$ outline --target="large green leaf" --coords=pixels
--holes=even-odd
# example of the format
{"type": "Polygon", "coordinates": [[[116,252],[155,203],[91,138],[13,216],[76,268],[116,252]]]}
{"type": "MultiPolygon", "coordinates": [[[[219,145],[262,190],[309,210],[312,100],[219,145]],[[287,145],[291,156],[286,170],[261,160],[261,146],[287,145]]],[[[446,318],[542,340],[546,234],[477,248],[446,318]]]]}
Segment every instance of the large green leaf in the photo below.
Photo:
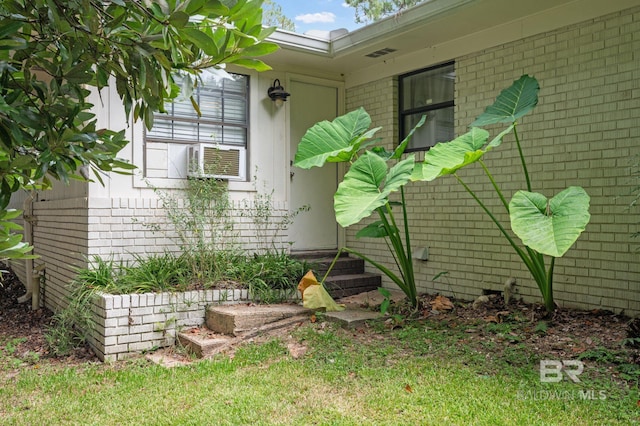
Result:
{"type": "Polygon", "coordinates": [[[535,78],[527,75],[523,75],[508,88],[504,90],[499,94],[494,103],[487,108],[470,126],[473,127],[479,127],[497,123],[512,123],[532,110],[537,105],[538,99],[539,84],[535,78]]]}
{"type": "Polygon", "coordinates": [[[416,158],[412,155],[388,169],[386,161],[381,157],[371,152],[367,151],[355,161],[340,184],[334,196],[334,205],[337,222],[344,227],[357,223],[362,219],[369,216],[376,209],[388,203],[388,195],[409,182],[416,158]]]}
{"type": "Polygon", "coordinates": [[[370,115],[362,108],[360,108],[337,118],[331,122],[323,121],[316,124],[307,131],[300,142],[295,156],[294,165],[298,167],[306,169],[316,166],[320,167],[327,162],[341,162],[350,161],[364,142],[372,137],[378,129],[368,130],[371,123],[370,115]]]}
{"type": "Polygon", "coordinates": [[[513,197],[509,205],[511,224],[512,230],[522,241],[526,246],[540,253],[555,257],[561,257],[573,245],[588,223],[590,218],[589,209],[589,197],[582,187],[569,187],[549,200],[542,194],[523,191],[518,191],[513,197]]]}
{"type": "Polygon", "coordinates": [[[389,234],[382,221],[378,220],[368,225],[356,233],[356,238],[368,237],[371,238],[383,238],[388,236],[389,234]]]}
{"type": "Polygon", "coordinates": [[[480,159],[491,147],[495,145],[495,139],[483,152],[482,148],[488,141],[489,134],[486,130],[478,128],[472,128],[469,132],[449,142],[442,142],[437,144],[425,153],[424,162],[415,169],[411,180],[422,180],[431,181],[438,177],[454,173],[459,169],[480,159]]]}

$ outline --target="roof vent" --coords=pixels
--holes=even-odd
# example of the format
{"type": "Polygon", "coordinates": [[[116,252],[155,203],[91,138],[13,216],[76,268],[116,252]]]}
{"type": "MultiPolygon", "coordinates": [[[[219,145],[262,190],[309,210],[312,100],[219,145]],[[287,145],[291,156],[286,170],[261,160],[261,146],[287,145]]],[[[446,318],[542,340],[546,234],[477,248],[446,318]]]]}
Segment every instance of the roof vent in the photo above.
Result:
{"type": "Polygon", "coordinates": [[[366,55],[365,56],[372,58],[376,58],[382,56],[383,56],[396,51],[398,49],[388,48],[384,48],[373,52],[366,55]]]}

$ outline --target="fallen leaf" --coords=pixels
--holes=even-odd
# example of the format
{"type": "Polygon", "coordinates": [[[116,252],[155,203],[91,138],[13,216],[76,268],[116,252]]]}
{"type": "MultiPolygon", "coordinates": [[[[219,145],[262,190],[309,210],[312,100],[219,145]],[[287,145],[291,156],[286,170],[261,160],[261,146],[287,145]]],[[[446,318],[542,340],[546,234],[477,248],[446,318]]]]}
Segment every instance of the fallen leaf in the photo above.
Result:
{"type": "Polygon", "coordinates": [[[452,310],[454,307],[453,303],[448,298],[444,296],[438,295],[431,303],[432,309],[437,311],[441,311],[452,310]]]}
{"type": "Polygon", "coordinates": [[[307,348],[306,346],[296,343],[291,343],[287,345],[287,348],[292,358],[297,359],[302,357],[306,354],[307,348]]]}
{"type": "Polygon", "coordinates": [[[498,317],[491,315],[484,318],[485,323],[486,322],[500,323],[498,322],[500,322],[498,317]]]}
{"type": "Polygon", "coordinates": [[[406,385],[405,386],[405,391],[409,393],[412,393],[413,392],[412,387],[408,384],[406,385]]]}
{"type": "Polygon", "coordinates": [[[310,318],[311,323],[316,323],[317,319],[316,315],[314,314],[312,314],[310,318]]]}

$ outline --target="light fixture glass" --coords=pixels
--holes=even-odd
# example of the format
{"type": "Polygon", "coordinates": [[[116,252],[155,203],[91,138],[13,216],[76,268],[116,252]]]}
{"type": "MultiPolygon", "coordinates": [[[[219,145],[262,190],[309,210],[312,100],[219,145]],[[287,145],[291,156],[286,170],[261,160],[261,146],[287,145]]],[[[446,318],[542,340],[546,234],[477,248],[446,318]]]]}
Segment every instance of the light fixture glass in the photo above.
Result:
{"type": "Polygon", "coordinates": [[[290,93],[286,92],[283,87],[280,83],[279,79],[275,79],[271,87],[268,88],[268,95],[271,100],[275,102],[279,107],[282,103],[286,101],[288,96],[290,96],[290,93]]]}

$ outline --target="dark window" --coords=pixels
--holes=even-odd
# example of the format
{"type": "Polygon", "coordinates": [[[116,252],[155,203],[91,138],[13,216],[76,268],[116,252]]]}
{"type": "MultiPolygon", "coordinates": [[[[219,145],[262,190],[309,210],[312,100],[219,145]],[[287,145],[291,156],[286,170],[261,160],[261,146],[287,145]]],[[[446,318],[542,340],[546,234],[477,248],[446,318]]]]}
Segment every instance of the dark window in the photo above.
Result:
{"type": "Polygon", "coordinates": [[[179,99],[166,106],[167,113],[156,113],[154,117],[154,124],[152,129],[146,133],[146,141],[187,143],[191,144],[199,142],[242,147],[247,148],[249,91],[249,76],[233,74],[233,79],[214,79],[212,75],[205,73],[202,81],[194,89],[193,94],[202,114],[199,118],[189,99],[179,99]]]}
{"type": "Polygon", "coordinates": [[[399,77],[399,103],[400,141],[404,140],[407,135],[425,114],[427,118],[425,124],[419,129],[414,134],[408,146],[407,151],[427,150],[438,142],[449,141],[454,138],[454,95],[455,73],[454,62],[445,64],[405,74],[399,77]]]}

